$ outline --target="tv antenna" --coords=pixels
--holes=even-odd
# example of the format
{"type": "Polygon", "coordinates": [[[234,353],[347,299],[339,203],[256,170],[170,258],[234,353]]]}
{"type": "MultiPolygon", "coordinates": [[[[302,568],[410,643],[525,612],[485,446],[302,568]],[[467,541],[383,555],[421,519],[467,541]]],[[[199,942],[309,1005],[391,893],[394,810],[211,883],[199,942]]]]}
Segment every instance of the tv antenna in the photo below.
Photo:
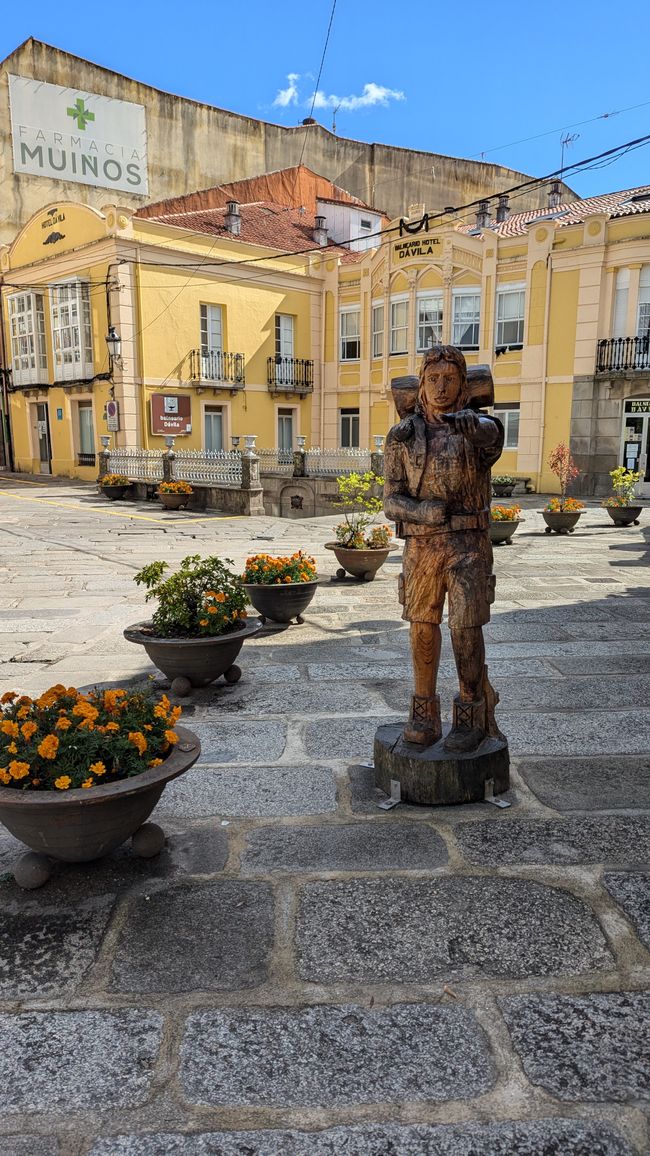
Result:
{"type": "Polygon", "coordinates": [[[579,139],[580,133],[570,134],[567,132],[565,136],[561,137],[561,156],[560,177],[561,181],[563,178],[564,158],[565,150],[579,139]]]}
{"type": "Polygon", "coordinates": [[[341,106],[341,101],[334,107],[333,111],[332,130],[333,134],[336,134],[336,116],[341,106]]]}

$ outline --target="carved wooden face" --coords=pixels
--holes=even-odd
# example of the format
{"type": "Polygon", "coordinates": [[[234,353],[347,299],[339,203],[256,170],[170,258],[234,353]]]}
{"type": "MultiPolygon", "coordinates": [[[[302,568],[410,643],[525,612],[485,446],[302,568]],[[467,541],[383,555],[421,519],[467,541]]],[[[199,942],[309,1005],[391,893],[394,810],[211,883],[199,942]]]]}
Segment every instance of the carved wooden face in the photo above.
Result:
{"type": "Polygon", "coordinates": [[[462,389],[461,375],[459,369],[455,364],[443,361],[437,361],[426,364],[420,395],[421,401],[426,413],[436,414],[447,412],[454,412],[458,407],[462,389]]]}

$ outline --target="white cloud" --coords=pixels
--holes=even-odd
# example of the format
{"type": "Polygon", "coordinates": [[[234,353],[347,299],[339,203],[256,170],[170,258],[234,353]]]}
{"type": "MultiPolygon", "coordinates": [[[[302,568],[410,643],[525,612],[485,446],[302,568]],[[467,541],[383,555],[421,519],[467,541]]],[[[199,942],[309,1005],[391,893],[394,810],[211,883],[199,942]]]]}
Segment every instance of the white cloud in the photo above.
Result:
{"type": "Polygon", "coordinates": [[[298,104],[298,92],[297,83],[301,74],[291,73],[287,75],[288,85],[285,89],[281,89],[277,94],[272,104],[277,107],[285,107],[298,104]]]}
{"type": "Polygon", "coordinates": [[[305,102],[305,106],[310,106],[313,99],[315,109],[336,108],[348,111],[355,111],[359,109],[376,105],[387,106],[390,100],[401,101],[406,99],[405,94],[401,91],[394,90],[371,82],[364,85],[362,94],[342,97],[332,94],[328,95],[319,90],[305,102]]]}

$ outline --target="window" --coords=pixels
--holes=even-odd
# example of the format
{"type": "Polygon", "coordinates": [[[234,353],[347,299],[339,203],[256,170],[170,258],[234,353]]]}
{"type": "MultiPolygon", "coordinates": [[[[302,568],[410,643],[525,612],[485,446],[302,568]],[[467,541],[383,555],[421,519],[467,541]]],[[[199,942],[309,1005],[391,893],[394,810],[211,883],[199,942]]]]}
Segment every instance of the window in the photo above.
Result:
{"type": "Polygon", "coordinates": [[[641,268],[639,287],[639,297],[637,319],[637,336],[642,337],[646,337],[650,336],[650,265],[646,265],[641,268]]]}
{"type": "Polygon", "coordinates": [[[612,335],[615,339],[625,337],[627,333],[627,317],[630,274],[629,268],[619,268],[616,275],[612,335]]]}
{"type": "Polygon", "coordinates": [[[458,290],[453,292],[453,330],[452,345],[468,349],[477,349],[479,345],[480,303],[480,291],[462,291],[458,290]]]}
{"type": "Polygon", "coordinates": [[[294,411],[292,408],[278,408],[278,451],[292,452],[293,447],[293,433],[294,411]]]}
{"type": "Polygon", "coordinates": [[[372,306],[372,358],[378,358],[383,356],[384,334],[384,304],[372,306]]]}
{"type": "Polygon", "coordinates": [[[520,408],[519,403],[498,403],[493,406],[494,414],[504,425],[505,433],[504,450],[515,450],[518,448],[519,428],[519,412],[520,408]]]}
{"type": "Polygon", "coordinates": [[[54,369],[55,380],[70,380],[92,376],[93,366],[89,284],[81,281],[72,281],[51,288],[51,308],[54,369]]]}
{"type": "Polygon", "coordinates": [[[223,450],[223,407],[219,406],[206,406],[204,412],[204,446],[207,451],[219,451],[223,450]]]}
{"type": "Polygon", "coordinates": [[[443,304],[442,293],[438,293],[418,298],[417,348],[420,352],[442,342],[443,304]]]}
{"type": "Polygon", "coordinates": [[[95,445],[92,401],[81,401],[77,403],[79,443],[78,465],[95,466],[95,445]]]}
{"type": "Polygon", "coordinates": [[[523,286],[510,287],[497,290],[497,308],[496,347],[523,345],[524,325],[525,293],[523,286]]]}
{"type": "Polygon", "coordinates": [[[343,408],[339,411],[340,415],[340,448],[357,448],[360,446],[359,435],[359,408],[343,408]]]}
{"type": "Polygon", "coordinates": [[[398,353],[405,353],[408,349],[408,300],[404,299],[391,302],[390,311],[391,322],[390,337],[390,350],[391,354],[398,353]]]}
{"type": "Polygon", "coordinates": [[[284,358],[294,358],[294,319],[293,315],[275,314],[275,355],[284,358]]]}
{"type": "Polygon", "coordinates": [[[368,219],[361,218],[360,225],[361,229],[369,230],[372,229],[372,220],[368,219]]]}
{"type": "Polygon", "coordinates": [[[200,304],[201,355],[201,379],[209,381],[219,381],[223,379],[223,330],[222,309],[221,305],[200,304]]]}
{"type": "Polygon", "coordinates": [[[358,360],[360,356],[360,314],[359,309],[341,311],[340,316],[340,360],[358,360]]]}
{"type": "Polygon", "coordinates": [[[47,371],[47,364],[45,340],[44,299],[42,294],[34,293],[22,293],[8,297],[10,329],[11,352],[14,384],[18,385],[38,381],[47,371]]]}

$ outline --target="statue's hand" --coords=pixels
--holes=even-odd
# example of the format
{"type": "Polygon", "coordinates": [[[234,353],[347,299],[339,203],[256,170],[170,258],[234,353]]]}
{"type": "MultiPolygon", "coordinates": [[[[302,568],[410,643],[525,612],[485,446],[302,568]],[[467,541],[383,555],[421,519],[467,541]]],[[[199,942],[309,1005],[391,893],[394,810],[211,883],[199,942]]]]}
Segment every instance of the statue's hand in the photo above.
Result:
{"type": "Polygon", "coordinates": [[[444,421],[451,425],[456,432],[460,433],[475,445],[484,447],[492,444],[498,439],[498,427],[489,417],[481,415],[470,409],[464,409],[457,412],[441,415],[444,421]]]}

